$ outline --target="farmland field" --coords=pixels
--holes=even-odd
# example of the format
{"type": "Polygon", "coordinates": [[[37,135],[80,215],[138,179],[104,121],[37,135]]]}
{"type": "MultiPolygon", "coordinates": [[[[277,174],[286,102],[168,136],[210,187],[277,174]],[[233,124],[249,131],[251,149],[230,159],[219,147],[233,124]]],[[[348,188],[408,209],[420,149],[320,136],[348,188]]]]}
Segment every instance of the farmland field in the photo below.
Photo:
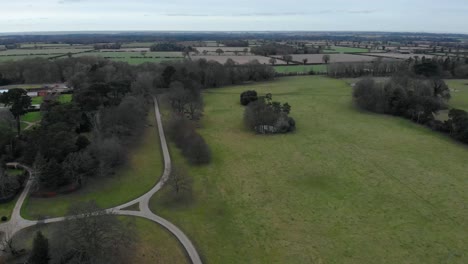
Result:
{"type": "Polygon", "coordinates": [[[365,53],[369,51],[370,50],[363,48],[346,47],[338,46],[332,46],[330,50],[322,50],[325,52],[330,52],[347,53],[360,53],[358,52],[365,53]]]}
{"type": "MultiPolygon", "coordinates": [[[[152,209],[181,227],[194,242],[205,260],[214,263],[468,263],[468,211],[466,207],[468,185],[466,179],[468,148],[440,134],[401,118],[363,112],[355,108],[351,101],[351,88],[343,81],[320,77],[284,77],[274,82],[207,90],[204,95],[205,111],[200,132],[211,147],[213,159],[212,165],[188,168],[194,179],[194,202],[190,205],[169,209],[160,203],[158,194],[152,199],[152,209]],[[246,130],[242,124],[243,108],[239,103],[239,94],[246,90],[255,90],[261,94],[272,93],[274,99],[292,105],[291,115],[297,122],[297,131],[287,135],[261,136],[246,130]]],[[[172,146],[171,153],[176,163],[185,163],[180,152],[172,146]]]]}
{"type": "MultiPolygon", "coordinates": [[[[233,60],[237,63],[240,64],[244,64],[254,60],[258,60],[261,64],[270,64],[269,60],[271,59],[269,57],[257,56],[253,55],[249,56],[241,56],[243,55],[237,56],[233,55],[231,56],[223,55],[219,56],[215,55],[209,55],[205,56],[201,55],[199,56],[192,56],[192,60],[203,59],[205,59],[209,61],[216,61],[222,64],[224,64],[229,58],[233,60]]],[[[281,60],[277,60],[276,64],[285,64],[287,63],[281,60]]]]}
{"type": "Polygon", "coordinates": [[[323,64],[319,65],[302,65],[282,66],[274,66],[275,71],[279,73],[301,73],[313,71],[315,72],[322,73],[327,72],[327,66],[323,64]]]}
{"type": "Polygon", "coordinates": [[[215,53],[217,49],[220,49],[224,51],[225,52],[232,52],[237,51],[241,53],[239,54],[243,54],[244,49],[246,49],[247,48],[250,52],[250,48],[248,47],[194,47],[201,53],[206,50],[207,52],[211,53],[215,53]]]}
{"type": "MultiPolygon", "coordinates": [[[[347,62],[366,62],[375,60],[375,58],[374,57],[358,55],[348,54],[329,54],[330,58],[330,63],[347,62]]],[[[301,63],[304,58],[308,58],[308,63],[317,64],[323,63],[323,58],[324,54],[294,54],[290,56],[294,57],[293,58],[293,61],[300,63],[301,63]]],[[[274,56],[280,58],[283,56],[274,56]]]]}

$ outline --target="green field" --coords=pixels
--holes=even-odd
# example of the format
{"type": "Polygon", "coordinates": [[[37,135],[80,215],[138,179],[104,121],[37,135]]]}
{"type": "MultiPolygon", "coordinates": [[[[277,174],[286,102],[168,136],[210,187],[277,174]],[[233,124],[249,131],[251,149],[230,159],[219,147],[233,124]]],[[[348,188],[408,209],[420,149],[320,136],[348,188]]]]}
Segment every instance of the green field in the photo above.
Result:
{"type": "MultiPolygon", "coordinates": [[[[134,221],[137,235],[137,245],[132,263],[147,264],[180,263],[188,263],[184,250],[175,238],[163,228],[157,224],[145,219],[140,218],[120,217],[121,221],[134,221]]],[[[48,224],[50,225],[34,226],[21,231],[14,237],[15,244],[18,248],[30,250],[32,246],[32,241],[36,231],[41,231],[46,237],[50,237],[57,225],[55,224],[48,224]]]]}
{"type": "Polygon", "coordinates": [[[51,217],[64,215],[69,205],[75,202],[94,200],[102,207],[107,208],[127,202],[143,194],[153,187],[156,182],[158,181],[162,171],[162,160],[156,125],[154,119],[154,112],[150,111],[148,118],[148,124],[151,124],[146,130],[141,141],[130,151],[128,164],[119,170],[115,176],[108,178],[91,180],[80,190],[73,193],[52,198],[33,198],[29,197],[22,209],[22,215],[29,219],[34,219],[43,216],[47,216],[51,217]]]}
{"type": "Polygon", "coordinates": [[[358,52],[364,53],[369,52],[369,50],[364,48],[343,47],[339,46],[332,46],[331,49],[327,50],[328,49],[323,50],[324,53],[360,53],[358,52]]]}
{"type": "Polygon", "coordinates": [[[452,97],[449,103],[451,107],[462,109],[468,111],[468,80],[464,79],[466,80],[446,80],[447,85],[448,85],[451,90],[451,93],[452,97]]]}
{"type": "Polygon", "coordinates": [[[147,52],[144,57],[140,52],[91,52],[87,53],[78,54],[77,56],[98,56],[106,58],[115,61],[120,61],[127,62],[130,64],[140,64],[146,62],[150,62],[157,63],[165,61],[178,60],[183,58],[181,52],[147,52]]]}
{"type": "MultiPolygon", "coordinates": [[[[466,179],[468,148],[440,134],[401,118],[362,112],[355,108],[351,101],[351,89],[344,81],[325,78],[308,76],[282,78],[274,82],[207,90],[204,97],[205,111],[200,132],[212,149],[213,163],[203,167],[189,167],[194,180],[195,196],[192,206],[167,208],[161,204],[159,194],[154,197],[151,206],[154,211],[174,222],[193,240],[205,261],[212,263],[468,263],[468,212],[466,206],[468,185],[466,179]],[[243,110],[238,101],[240,92],[253,89],[262,94],[272,92],[274,100],[289,103],[292,107],[291,115],[297,121],[297,132],[287,135],[263,136],[254,134],[244,128],[242,120],[243,110]]],[[[179,151],[172,147],[172,157],[177,162],[184,162],[179,151]]]]}
{"type": "Polygon", "coordinates": [[[21,117],[21,121],[32,122],[37,122],[41,120],[41,112],[28,112],[28,113],[22,116],[21,117]]]}
{"type": "Polygon", "coordinates": [[[317,73],[326,73],[327,71],[327,66],[325,65],[294,65],[292,66],[274,66],[275,71],[279,73],[303,73],[313,71],[317,73]]]}

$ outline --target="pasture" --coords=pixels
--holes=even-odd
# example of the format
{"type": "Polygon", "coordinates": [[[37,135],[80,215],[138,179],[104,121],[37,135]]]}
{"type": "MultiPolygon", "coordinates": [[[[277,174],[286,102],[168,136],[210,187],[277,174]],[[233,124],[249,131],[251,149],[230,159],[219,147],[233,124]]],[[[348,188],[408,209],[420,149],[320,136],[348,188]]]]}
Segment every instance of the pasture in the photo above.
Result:
{"type": "Polygon", "coordinates": [[[280,66],[274,66],[275,71],[279,73],[307,73],[311,71],[313,71],[317,73],[326,73],[327,71],[327,65],[321,64],[319,65],[300,65],[280,66]]]}
{"type": "MultiPolygon", "coordinates": [[[[160,203],[160,198],[157,194],[152,201],[152,209],[181,227],[195,243],[204,259],[211,263],[468,263],[468,212],[466,206],[468,185],[466,179],[468,148],[440,134],[401,118],[359,111],[352,103],[351,88],[342,80],[308,76],[283,78],[273,82],[206,90],[204,95],[205,111],[199,132],[211,147],[213,160],[211,165],[188,168],[194,180],[194,198],[191,204],[169,208],[160,203]],[[292,105],[291,115],[297,122],[297,131],[291,134],[265,136],[255,135],[243,126],[243,108],[239,103],[239,94],[246,90],[255,90],[261,94],[272,93],[274,99],[292,105]]],[[[176,163],[186,163],[177,148],[171,147],[171,154],[176,163]]]]}
{"type": "Polygon", "coordinates": [[[322,51],[326,53],[328,52],[347,53],[364,53],[369,52],[369,49],[361,48],[348,47],[338,46],[331,46],[331,49],[325,49],[322,51]]]}
{"type": "MultiPolygon", "coordinates": [[[[208,61],[216,61],[222,64],[226,63],[227,59],[231,59],[238,64],[244,64],[250,62],[254,60],[258,60],[260,64],[270,64],[269,60],[271,59],[268,57],[252,55],[244,56],[240,55],[240,56],[231,55],[233,56],[225,55],[218,56],[216,55],[202,55],[200,56],[192,56],[192,60],[205,59],[208,61]]],[[[279,65],[286,64],[286,62],[279,59],[276,61],[276,65],[279,65]]]]}

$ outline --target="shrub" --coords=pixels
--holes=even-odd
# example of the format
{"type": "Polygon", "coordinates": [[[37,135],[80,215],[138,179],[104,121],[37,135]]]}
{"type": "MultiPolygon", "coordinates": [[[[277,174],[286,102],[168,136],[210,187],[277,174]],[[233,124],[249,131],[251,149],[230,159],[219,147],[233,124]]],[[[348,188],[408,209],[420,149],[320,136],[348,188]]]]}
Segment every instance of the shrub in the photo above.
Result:
{"type": "Polygon", "coordinates": [[[241,105],[247,106],[245,105],[247,105],[251,102],[259,100],[258,99],[257,92],[253,90],[243,92],[240,96],[240,101],[241,105]]]}
{"type": "Polygon", "coordinates": [[[1,219],[2,222],[6,222],[8,219],[8,217],[6,216],[2,216],[1,219]]]}

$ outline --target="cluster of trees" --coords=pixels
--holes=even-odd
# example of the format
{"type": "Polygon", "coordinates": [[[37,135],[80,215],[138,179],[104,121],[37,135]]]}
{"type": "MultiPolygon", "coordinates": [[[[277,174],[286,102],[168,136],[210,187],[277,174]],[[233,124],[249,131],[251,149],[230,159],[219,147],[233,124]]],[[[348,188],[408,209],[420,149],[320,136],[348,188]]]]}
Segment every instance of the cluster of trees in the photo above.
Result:
{"type": "MultiPolygon", "coordinates": [[[[41,123],[35,129],[24,131],[21,136],[15,136],[13,130],[14,120],[9,113],[9,122],[0,122],[0,154],[8,161],[17,160],[35,167],[38,172],[38,185],[41,191],[59,191],[68,190],[71,185],[79,185],[90,177],[104,177],[112,175],[118,166],[126,160],[125,148],[135,142],[144,126],[147,103],[145,99],[149,93],[167,92],[174,113],[182,127],[191,127],[191,132],[182,137],[176,137],[190,143],[181,145],[189,160],[196,164],[209,162],[210,152],[203,138],[195,132],[195,122],[202,117],[203,103],[200,93],[201,89],[245,82],[267,80],[274,78],[275,74],[271,67],[254,62],[240,66],[233,63],[222,64],[205,60],[174,62],[160,64],[146,63],[135,67],[122,62],[112,62],[101,58],[91,57],[57,59],[53,61],[39,59],[0,63],[0,75],[10,83],[51,83],[65,80],[74,90],[72,103],[61,103],[53,96],[46,98],[41,106],[41,123]],[[42,75],[44,67],[48,72],[42,75]]],[[[19,92],[18,98],[30,98],[19,92]]],[[[19,116],[25,111],[22,107],[19,116]]]]}
{"type": "Polygon", "coordinates": [[[245,106],[254,101],[257,101],[258,99],[258,95],[256,91],[254,90],[249,90],[242,93],[241,93],[240,97],[240,101],[241,105],[245,106]]]}
{"type": "Polygon", "coordinates": [[[165,64],[159,65],[162,69],[161,77],[157,82],[157,87],[166,88],[174,81],[179,81],[183,83],[194,83],[202,88],[215,88],[233,84],[240,84],[249,81],[261,81],[270,80],[275,77],[275,72],[272,66],[260,64],[257,60],[243,65],[236,65],[233,60],[227,60],[226,64],[221,64],[215,61],[208,61],[204,59],[194,61],[174,62],[170,64],[165,64]]]}
{"type": "Polygon", "coordinates": [[[468,112],[460,109],[450,109],[447,120],[443,121],[435,119],[435,115],[439,111],[447,108],[447,102],[450,98],[450,90],[443,80],[435,78],[430,79],[422,77],[417,78],[407,74],[393,76],[387,83],[379,83],[371,79],[365,79],[357,83],[352,94],[357,105],[365,110],[404,117],[420,124],[426,125],[433,130],[449,134],[453,138],[468,145],[468,112]]]}
{"type": "MultiPolygon", "coordinates": [[[[181,76],[177,76],[178,70],[174,67],[164,69],[166,73],[169,71],[173,73],[166,81],[174,80],[170,84],[165,97],[172,113],[167,125],[167,129],[169,136],[175,143],[177,147],[181,149],[183,154],[189,162],[196,165],[207,164],[211,161],[211,152],[209,147],[201,135],[198,134],[196,130],[198,120],[202,117],[203,109],[203,101],[201,93],[202,86],[195,76],[185,74],[181,76]]],[[[163,73],[164,78],[170,76],[163,73]]]]}
{"type": "Polygon", "coordinates": [[[281,44],[275,43],[269,43],[259,46],[251,47],[251,53],[257,55],[266,56],[277,55],[300,54],[317,54],[321,53],[321,49],[319,48],[304,45],[299,47],[295,46],[281,44]]]}
{"type": "Polygon", "coordinates": [[[152,51],[179,51],[181,52],[186,50],[193,51],[193,48],[191,47],[187,47],[183,45],[178,44],[173,42],[163,42],[161,43],[157,43],[151,46],[150,49],[152,51]]]}
{"type": "Polygon", "coordinates": [[[349,77],[372,76],[387,76],[398,72],[405,71],[418,75],[422,75],[428,77],[455,78],[468,78],[468,59],[457,57],[458,58],[450,57],[435,57],[431,59],[424,57],[414,56],[405,61],[385,61],[380,58],[372,62],[339,63],[330,64],[328,70],[328,75],[334,77],[349,77]]]}
{"type": "Polygon", "coordinates": [[[121,44],[119,43],[100,43],[98,44],[94,44],[93,46],[95,50],[106,49],[119,49],[121,48],[121,44]]]}
{"type": "Polygon", "coordinates": [[[249,47],[249,42],[245,40],[227,40],[222,43],[227,47],[249,47]]]}
{"type": "Polygon", "coordinates": [[[421,77],[417,78],[407,74],[398,74],[393,76],[390,80],[384,83],[378,82],[372,79],[365,79],[358,82],[354,87],[353,96],[355,101],[358,106],[366,110],[375,112],[400,116],[410,119],[418,123],[426,124],[434,119],[434,114],[440,110],[446,108],[446,103],[450,98],[450,90],[443,80],[439,79],[429,79],[421,77]]]}
{"type": "Polygon", "coordinates": [[[8,171],[6,170],[4,161],[0,159],[0,200],[5,199],[3,200],[8,200],[15,195],[21,187],[25,180],[25,178],[22,174],[21,176],[17,175],[9,175],[8,171]]]}
{"type": "Polygon", "coordinates": [[[264,56],[276,55],[280,55],[293,54],[296,52],[296,48],[292,46],[275,43],[268,43],[263,45],[251,47],[250,51],[252,54],[264,56]]]}
{"type": "Polygon", "coordinates": [[[241,97],[241,104],[247,100],[244,100],[248,97],[250,101],[245,108],[244,117],[244,122],[247,127],[256,132],[262,134],[285,133],[291,132],[295,130],[296,126],[295,120],[289,116],[292,107],[287,103],[281,104],[280,102],[272,101],[272,94],[267,94],[264,96],[257,97],[257,100],[254,100],[254,91],[245,91],[241,97]]]}

